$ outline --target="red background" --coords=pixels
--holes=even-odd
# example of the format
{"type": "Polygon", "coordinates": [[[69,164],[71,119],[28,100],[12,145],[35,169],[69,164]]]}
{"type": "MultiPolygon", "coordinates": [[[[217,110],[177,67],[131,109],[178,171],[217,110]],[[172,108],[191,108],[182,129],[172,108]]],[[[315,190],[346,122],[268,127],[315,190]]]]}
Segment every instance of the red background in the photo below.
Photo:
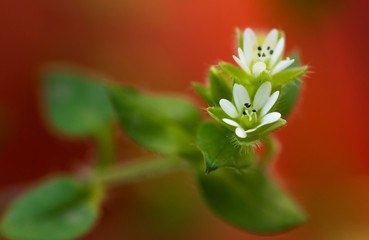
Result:
{"type": "MultiPolygon", "coordinates": [[[[29,184],[57,172],[77,170],[87,164],[94,154],[93,144],[87,139],[65,139],[51,132],[43,116],[40,99],[39,71],[46,64],[57,61],[66,62],[103,73],[122,83],[129,83],[153,92],[173,92],[193,98],[202,107],[206,106],[189,86],[192,81],[204,82],[209,66],[223,60],[231,62],[235,49],[234,27],[248,27],[265,30],[275,27],[285,30],[287,38],[287,50],[300,49],[303,62],[310,65],[310,71],[304,82],[304,88],[297,108],[288,120],[288,126],[276,132],[283,148],[275,164],[275,171],[281,182],[301,204],[311,218],[307,224],[292,231],[276,236],[254,236],[229,226],[213,216],[202,202],[189,175],[185,173],[175,174],[151,181],[129,185],[115,189],[107,199],[102,216],[95,229],[81,239],[225,239],[358,240],[369,239],[369,168],[367,144],[369,110],[367,106],[369,39],[369,6],[365,0],[294,1],[290,0],[243,0],[215,1],[205,0],[173,1],[169,0],[51,1],[42,0],[28,1],[12,1],[2,0],[0,11],[0,70],[1,76],[0,99],[0,206],[5,207],[8,199],[29,184]]],[[[116,136],[118,157],[123,160],[146,153],[118,130],[116,136]]]]}

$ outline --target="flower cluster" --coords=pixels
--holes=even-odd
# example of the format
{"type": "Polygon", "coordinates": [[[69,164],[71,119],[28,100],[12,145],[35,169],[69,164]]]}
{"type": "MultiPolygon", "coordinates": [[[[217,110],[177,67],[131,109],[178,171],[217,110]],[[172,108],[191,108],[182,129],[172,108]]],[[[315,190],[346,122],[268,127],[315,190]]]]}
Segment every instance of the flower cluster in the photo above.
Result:
{"type": "Polygon", "coordinates": [[[212,68],[210,72],[210,87],[206,87],[194,85],[199,94],[212,106],[207,109],[210,115],[221,124],[235,133],[235,135],[240,143],[252,144],[266,134],[282,126],[286,123],[280,110],[284,101],[280,100],[284,93],[284,85],[288,84],[302,76],[307,70],[307,66],[298,67],[295,59],[283,58],[285,43],[285,39],[282,32],[274,29],[265,35],[261,34],[256,34],[248,27],[239,38],[238,56],[233,57],[239,68],[228,63],[219,63],[220,71],[216,68],[212,68]]]}

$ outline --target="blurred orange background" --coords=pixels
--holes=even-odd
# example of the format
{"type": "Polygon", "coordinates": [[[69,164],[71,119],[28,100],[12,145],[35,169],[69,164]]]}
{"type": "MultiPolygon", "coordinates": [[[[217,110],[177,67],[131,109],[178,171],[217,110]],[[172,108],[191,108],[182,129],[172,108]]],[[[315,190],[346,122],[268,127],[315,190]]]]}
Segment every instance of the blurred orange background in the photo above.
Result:
{"type": "MultiPolygon", "coordinates": [[[[190,175],[186,173],[178,173],[156,179],[115,188],[107,198],[102,215],[96,227],[81,239],[87,240],[108,239],[214,239],[343,240],[369,240],[369,185],[368,122],[369,116],[367,93],[369,89],[368,68],[369,44],[369,3],[363,0],[304,0],[300,1],[288,0],[240,0],[218,1],[203,0],[175,1],[171,0],[49,1],[44,0],[26,1],[6,1],[1,1],[0,16],[0,70],[1,74],[0,101],[0,207],[4,208],[8,197],[16,194],[26,186],[55,172],[75,171],[90,163],[95,150],[90,139],[66,139],[52,132],[43,116],[40,95],[40,71],[45,64],[61,61],[106,74],[117,82],[126,83],[154,92],[174,93],[191,98],[202,108],[206,106],[190,87],[191,81],[204,82],[209,68],[220,60],[233,62],[232,57],[236,50],[235,27],[268,30],[274,27],[285,30],[287,38],[287,52],[297,49],[301,51],[302,63],[310,65],[310,72],[305,79],[302,94],[297,108],[288,120],[288,126],[276,132],[282,147],[274,166],[274,171],[280,182],[304,208],[310,218],[308,223],[291,231],[276,236],[254,236],[230,226],[213,216],[202,201],[190,175]]],[[[122,161],[147,153],[117,129],[117,157],[122,161]]]]}

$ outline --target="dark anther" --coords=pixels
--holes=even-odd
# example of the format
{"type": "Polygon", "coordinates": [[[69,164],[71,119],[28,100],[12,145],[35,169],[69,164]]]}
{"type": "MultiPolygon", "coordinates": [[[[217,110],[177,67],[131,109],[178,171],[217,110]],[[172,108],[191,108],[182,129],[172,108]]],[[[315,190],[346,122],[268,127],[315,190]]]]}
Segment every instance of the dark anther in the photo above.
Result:
{"type": "Polygon", "coordinates": [[[246,115],[246,111],[243,111],[243,115],[246,115]]]}
{"type": "Polygon", "coordinates": [[[264,52],[262,55],[262,57],[265,57],[266,56],[264,52]]]}
{"type": "Polygon", "coordinates": [[[251,106],[251,104],[247,103],[244,104],[246,108],[252,107],[251,106]]]}
{"type": "Polygon", "coordinates": [[[269,47],[268,45],[267,50],[270,50],[270,46],[269,47]]]}
{"type": "Polygon", "coordinates": [[[251,111],[255,113],[257,111],[254,109],[251,111]]]}
{"type": "Polygon", "coordinates": [[[262,54],[258,53],[258,57],[261,57],[261,55],[262,54]]]}
{"type": "Polygon", "coordinates": [[[272,55],[274,51],[272,50],[270,50],[270,55],[272,55]]]}
{"type": "Polygon", "coordinates": [[[261,46],[258,46],[257,50],[258,49],[260,52],[262,50],[261,46]]]}

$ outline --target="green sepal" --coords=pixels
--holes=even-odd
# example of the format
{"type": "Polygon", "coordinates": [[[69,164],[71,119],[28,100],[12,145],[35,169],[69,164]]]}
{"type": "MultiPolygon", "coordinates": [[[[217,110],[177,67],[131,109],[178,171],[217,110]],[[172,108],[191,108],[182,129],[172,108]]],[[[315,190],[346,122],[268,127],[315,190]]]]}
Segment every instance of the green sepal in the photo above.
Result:
{"type": "Polygon", "coordinates": [[[291,68],[273,75],[271,82],[273,86],[278,86],[286,84],[300,77],[305,73],[307,72],[308,68],[308,66],[303,66],[299,67],[291,68]]]}
{"type": "Polygon", "coordinates": [[[235,144],[235,138],[234,134],[230,132],[225,128],[215,122],[205,122],[200,125],[197,135],[197,144],[199,148],[203,154],[205,161],[206,173],[209,173],[220,168],[229,167],[233,167],[239,169],[250,167],[255,160],[255,152],[251,146],[247,147],[242,147],[242,149],[240,145],[235,144]]]}
{"type": "Polygon", "coordinates": [[[283,126],[287,123],[287,121],[283,119],[280,119],[272,123],[262,126],[258,128],[254,132],[248,133],[247,137],[245,139],[237,138],[239,143],[242,145],[249,145],[254,143],[259,140],[262,136],[268,134],[273,131],[283,126]]]}
{"type": "Polygon", "coordinates": [[[217,104],[213,101],[211,93],[209,88],[198,84],[196,83],[192,83],[192,86],[197,92],[205,101],[207,103],[211,106],[213,106],[217,104]]]}
{"type": "Polygon", "coordinates": [[[225,62],[219,62],[218,66],[224,73],[234,81],[239,84],[246,85],[244,84],[248,85],[250,84],[249,79],[250,81],[250,76],[242,69],[235,66],[229,63],[225,62]]]}
{"type": "Polygon", "coordinates": [[[94,224],[98,217],[99,207],[101,196],[100,188],[94,189],[72,178],[66,177],[60,177],[48,181],[29,191],[14,202],[7,211],[1,223],[1,233],[10,239],[15,240],[65,240],[77,238],[89,230],[94,224]]]}
{"type": "Polygon", "coordinates": [[[208,106],[207,111],[211,117],[212,117],[222,125],[232,131],[234,130],[234,127],[227,124],[221,119],[226,118],[231,118],[220,108],[222,107],[209,107],[208,106]]]}
{"type": "MultiPolygon", "coordinates": [[[[290,82],[281,86],[276,87],[279,88],[281,94],[278,101],[276,105],[275,111],[281,113],[282,117],[283,118],[287,118],[290,113],[295,105],[299,95],[302,83],[300,79],[296,78],[290,82]]],[[[291,58],[295,59],[295,60],[287,70],[292,69],[298,67],[299,63],[299,60],[298,53],[294,53],[291,58]]]]}
{"type": "Polygon", "coordinates": [[[294,107],[299,95],[301,86],[302,84],[301,80],[297,79],[294,80],[282,86],[281,91],[281,95],[278,102],[276,106],[276,111],[282,114],[282,118],[287,118],[291,112],[293,108],[294,107]]]}
{"type": "Polygon", "coordinates": [[[209,207],[214,213],[227,222],[240,228],[252,232],[262,234],[269,234],[284,231],[298,226],[306,221],[306,216],[288,195],[275,184],[262,169],[249,168],[246,170],[240,171],[230,168],[223,168],[207,175],[201,172],[197,173],[200,189],[209,207]]]}
{"type": "Polygon", "coordinates": [[[231,99],[232,97],[232,90],[230,82],[226,79],[224,77],[221,72],[214,67],[211,67],[210,70],[209,76],[210,86],[210,90],[212,98],[213,101],[215,105],[212,106],[219,106],[219,101],[222,99],[231,99]]]}
{"type": "Polygon", "coordinates": [[[144,147],[158,152],[170,154],[188,154],[197,151],[195,148],[195,135],[197,127],[201,119],[200,114],[196,106],[183,99],[172,97],[147,95],[139,93],[131,88],[120,86],[106,86],[117,116],[121,125],[128,135],[144,147]]]}

